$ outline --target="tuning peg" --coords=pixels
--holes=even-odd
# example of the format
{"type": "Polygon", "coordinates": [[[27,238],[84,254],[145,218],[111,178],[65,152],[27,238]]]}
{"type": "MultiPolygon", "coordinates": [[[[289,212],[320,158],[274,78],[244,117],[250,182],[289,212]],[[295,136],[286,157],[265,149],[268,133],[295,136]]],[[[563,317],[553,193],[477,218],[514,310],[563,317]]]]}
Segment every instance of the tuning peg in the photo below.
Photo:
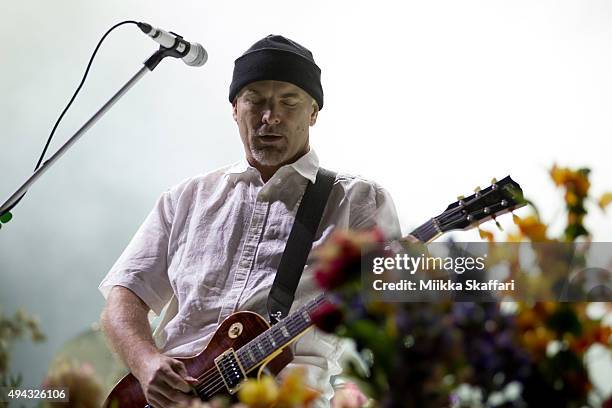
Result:
{"type": "Polygon", "coordinates": [[[457,200],[461,201],[462,200],[466,199],[465,198],[463,195],[459,195],[458,197],[457,195],[457,200]]]}
{"type": "Polygon", "coordinates": [[[492,184],[496,184],[497,183],[497,179],[496,178],[492,178],[490,183],[492,184]]]}
{"type": "Polygon", "coordinates": [[[481,187],[480,186],[476,186],[474,190],[475,193],[477,193],[481,191],[481,187]]]}

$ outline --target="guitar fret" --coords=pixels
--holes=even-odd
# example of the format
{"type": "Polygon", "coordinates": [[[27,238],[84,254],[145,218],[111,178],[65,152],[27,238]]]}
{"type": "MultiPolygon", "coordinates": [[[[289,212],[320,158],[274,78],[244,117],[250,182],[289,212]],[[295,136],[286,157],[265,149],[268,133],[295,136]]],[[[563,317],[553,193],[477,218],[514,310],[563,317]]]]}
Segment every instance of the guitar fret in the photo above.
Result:
{"type": "Polygon", "coordinates": [[[244,367],[248,371],[259,364],[275,351],[288,343],[311,325],[312,321],[309,314],[324,300],[324,295],[319,295],[318,297],[310,301],[266,331],[260,334],[245,345],[236,353],[244,367]]]}
{"type": "Polygon", "coordinates": [[[268,338],[273,348],[276,348],[276,342],[272,334],[271,334],[267,336],[269,337],[268,338]]]}

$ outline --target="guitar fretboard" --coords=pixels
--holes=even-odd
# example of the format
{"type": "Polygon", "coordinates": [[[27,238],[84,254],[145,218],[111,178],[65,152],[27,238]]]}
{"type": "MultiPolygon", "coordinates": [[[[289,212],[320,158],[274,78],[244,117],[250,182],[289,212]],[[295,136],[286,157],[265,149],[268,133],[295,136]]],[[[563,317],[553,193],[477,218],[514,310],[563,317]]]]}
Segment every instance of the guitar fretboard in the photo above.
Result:
{"type": "Polygon", "coordinates": [[[435,238],[442,233],[437,221],[436,217],[434,217],[417,228],[409,234],[416,238],[420,241],[425,243],[430,241],[435,238]]]}
{"type": "Polygon", "coordinates": [[[273,353],[288,344],[312,325],[311,314],[319,305],[325,301],[325,295],[321,294],[301,307],[297,310],[261,334],[239,349],[236,353],[240,362],[245,370],[247,372],[260,364],[273,353]]]}

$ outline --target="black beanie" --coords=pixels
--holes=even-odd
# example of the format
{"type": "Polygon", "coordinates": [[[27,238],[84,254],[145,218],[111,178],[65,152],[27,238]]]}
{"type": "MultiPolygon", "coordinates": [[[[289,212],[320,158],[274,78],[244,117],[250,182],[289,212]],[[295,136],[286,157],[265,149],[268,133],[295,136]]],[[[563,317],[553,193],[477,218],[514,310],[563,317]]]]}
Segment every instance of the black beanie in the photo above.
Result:
{"type": "Polygon", "coordinates": [[[252,45],[242,56],[235,60],[233,76],[229,91],[229,100],[233,103],[235,97],[244,86],[250,83],[263,80],[272,80],[288,82],[298,86],[314,98],[321,110],[323,106],[323,92],[320,78],[321,70],[316,64],[310,51],[296,42],[279,35],[270,35],[252,45]]]}

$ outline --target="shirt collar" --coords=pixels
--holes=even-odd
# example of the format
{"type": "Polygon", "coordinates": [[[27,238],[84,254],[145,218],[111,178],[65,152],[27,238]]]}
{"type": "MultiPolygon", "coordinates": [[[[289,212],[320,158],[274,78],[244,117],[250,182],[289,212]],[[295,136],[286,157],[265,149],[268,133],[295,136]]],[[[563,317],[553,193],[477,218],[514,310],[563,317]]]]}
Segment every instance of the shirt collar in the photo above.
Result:
{"type": "MultiPolygon", "coordinates": [[[[294,162],[281,167],[277,172],[277,173],[281,171],[286,172],[287,170],[282,169],[291,169],[310,181],[314,184],[319,167],[319,162],[318,157],[312,147],[307,153],[294,162]]],[[[256,171],[256,169],[249,164],[245,158],[233,164],[223,173],[227,176],[234,174],[238,175],[247,173],[249,171],[256,171]]]]}

